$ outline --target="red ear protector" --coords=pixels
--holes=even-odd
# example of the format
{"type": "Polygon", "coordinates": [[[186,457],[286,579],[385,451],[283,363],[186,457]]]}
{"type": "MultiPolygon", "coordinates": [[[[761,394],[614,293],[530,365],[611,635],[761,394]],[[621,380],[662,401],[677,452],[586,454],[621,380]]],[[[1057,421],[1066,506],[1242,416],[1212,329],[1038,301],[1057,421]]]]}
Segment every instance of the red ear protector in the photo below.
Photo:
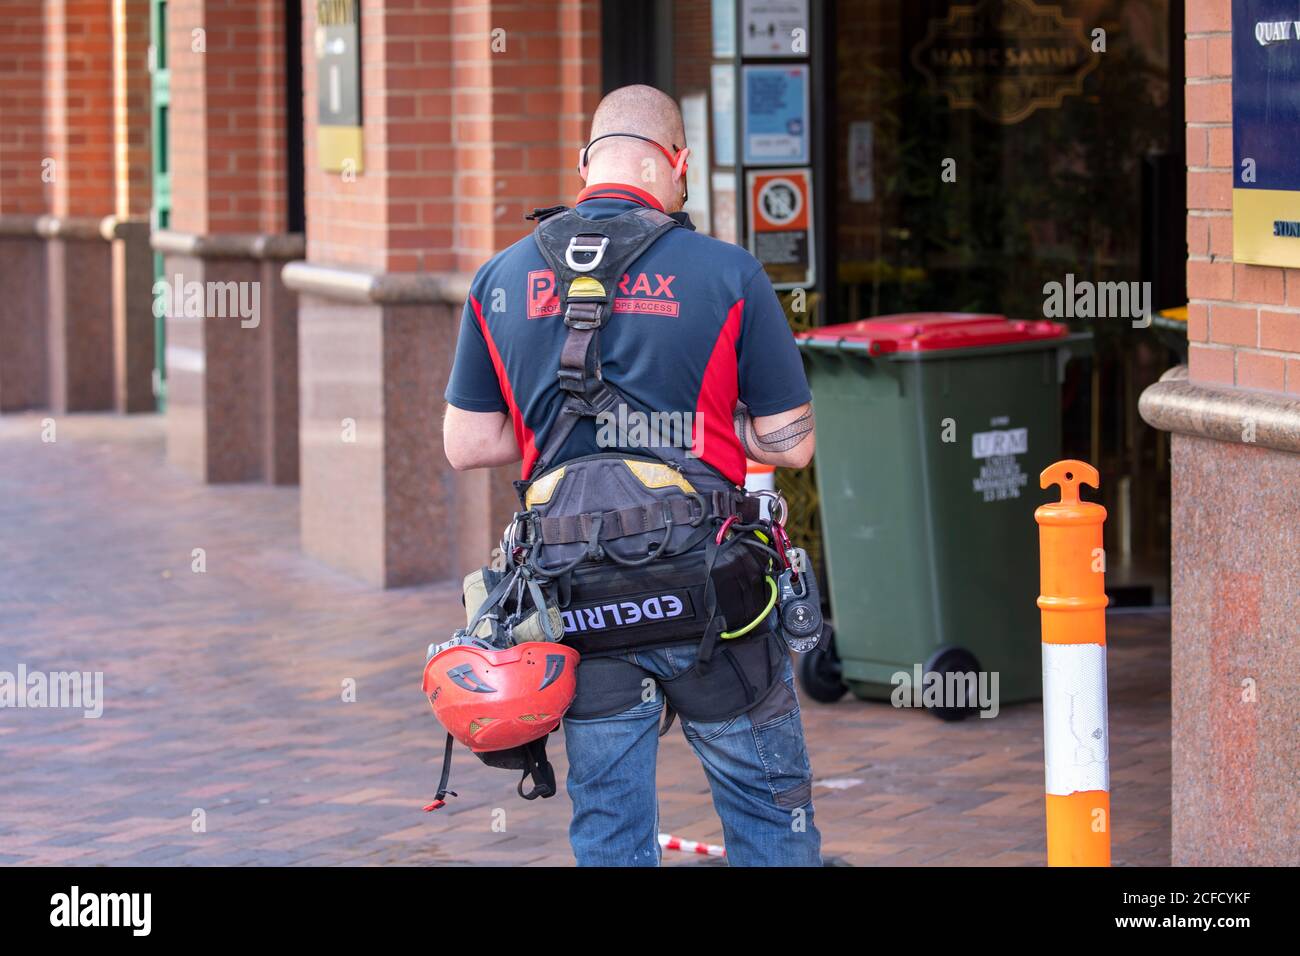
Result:
{"type": "MultiPolygon", "coordinates": [[[[582,163],[584,167],[589,165],[588,153],[592,145],[602,139],[613,137],[621,137],[634,138],[652,144],[662,152],[670,163],[670,167],[675,169],[679,161],[684,147],[680,149],[673,143],[672,152],[653,139],[637,134],[615,132],[599,136],[590,141],[584,148],[582,158],[582,163]]],[[[683,204],[688,200],[688,188],[686,176],[689,164],[684,164],[682,169],[683,197],[683,204]]]]}

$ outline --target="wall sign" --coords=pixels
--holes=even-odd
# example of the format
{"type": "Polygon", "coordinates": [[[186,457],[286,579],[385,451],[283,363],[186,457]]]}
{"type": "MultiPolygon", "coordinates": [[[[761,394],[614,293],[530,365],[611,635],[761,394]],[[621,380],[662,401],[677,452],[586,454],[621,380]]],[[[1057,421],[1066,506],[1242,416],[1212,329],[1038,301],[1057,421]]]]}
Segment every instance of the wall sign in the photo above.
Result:
{"type": "Polygon", "coordinates": [[[746,178],[748,249],[764,266],[774,288],[781,290],[812,286],[816,280],[811,171],[805,168],[747,171],[746,178]]]}
{"type": "Polygon", "coordinates": [[[718,166],[732,166],[735,162],[735,82],[733,66],[728,65],[712,65],[711,70],[711,94],[713,129],[714,161],[718,166]]]}
{"type": "Polygon", "coordinates": [[[1233,183],[1233,259],[1240,262],[1300,268],[1300,97],[1300,9],[1296,4],[1270,0],[1235,0],[1232,5],[1234,178],[1233,183]]]}
{"type": "Polygon", "coordinates": [[[318,160],[322,169],[329,171],[348,171],[358,173],[363,170],[360,53],[359,0],[317,0],[314,45],[316,65],[318,116],[318,160]]]}
{"type": "Polygon", "coordinates": [[[748,58],[804,56],[808,55],[808,11],[807,0],[742,0],[741,30],[742,34],[742,56],[748,58]],[[795,48],[796,35],[803,37],[802,48],[795,48]]]}
{"type": "Polygon", "coordinates": [[[711,0],[712,56],[719,59],[728,58],[735,56],[735,0],[711,0]]]}
{"type": "Polygon", "coordinates": [[[932,92],[946,96],[951,109],[972,109],[993,122],[1008,125],[1021,122],[1040,108],[1058,108],[1067,95],[1080,95],[1084,78],[1098,65],[1098,54],[1093,53],[1081,20],[1063,17],[1059,6],[1040,5],[1028,0],[983,0],[973,5],[953,5],[944,19],[931,19],[926,37],[912,50],[912,64],[926,79],[932,92]]]}
{"type": "Polygon", "coordinates": [[[711,182],[709,174],[710,165],[708,99],[704,91],[687,95],[682,98],[680,105],[687,145],[692,146],[691,160],[688,164],[687,181],[689,201],[682,207],[688,213],[699,231],[711,235],[711,182]]]}
{"type": "Polygon", "coordinates": [[[777,66],[744,66],[742,70],[743,100],[743,161],[745,165],[809,164],[809,69],[806,64],[777,66]]]}
{"type": "Polygon", "coordinates": [[[736,178],[732,172],[713,171],[712,176],[712,212],[713,236],[718,239],[735,244],[739,242],[737,226],[736,178]]]}

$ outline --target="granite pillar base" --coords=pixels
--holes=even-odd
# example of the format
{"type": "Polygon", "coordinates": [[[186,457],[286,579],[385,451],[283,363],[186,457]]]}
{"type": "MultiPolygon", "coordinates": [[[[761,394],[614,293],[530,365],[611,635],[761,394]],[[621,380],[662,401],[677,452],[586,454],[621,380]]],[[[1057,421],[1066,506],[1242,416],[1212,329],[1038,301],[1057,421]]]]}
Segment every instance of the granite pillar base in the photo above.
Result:
{"type": "Polygon", "coordinates": [[[518,474],[515,468],[455,473],[443,456],[441,424],[442,396],[454,351],[460,307],[440,302],[400,303],[346,300],[304,291],[300,285],[302,493],[301,524],[305,552],[377,586],[396,587],[459,577],[486,563],[506,521],[515,508],[510,480],[518,474]]]}
{"type": "Polygon", "coordinates": [[[1297,719],[1300,684],[1300,532],[1296,499],[1300,483],[1300,455],[1255,445],[1175,434],[1172,439],[1172,861],[1175,865],[1300,866],[1300,724],[1297,719]]]}
{"type": "Polygon", "coordinates": [[[1171,432],[1172,604],[1172,861],[1175,865],[1300,866],[1300,742],[1300,519],[1296,496],[1300,485],[1300,397],[1188,381],[1187,368],[1178,366],[1144,391],[1138,403],[1141,416],[1152,426],[1171,432]]]}
{"type": "Polygon", "coordinates": [[[149,228],[146,221],[119,221],[110,225],[112,266],[113,382],[113,406],[122,413],[153,412],[157,407],[153,378],[155,363],[155,319],[153,313],[153,254],[149,244],[149,228]]]}
{"type": "Polygon", "coordinates": [[[48,402],[46,301],[47,293],[45,240],[37,236],[0,235],[0,330],[0,413],[47,406],[48,402]]]}
{"type": "Polygon", "coordinates": [[[280,279],[281,262],[273,258],[230,254],[207,255],[167,251],[180,243],[164,240],[164,276],[171,301],[166,326],[168,460],[175,466],[211,483],[253,481],[293,485],[298,479],[298,395],[297,298],[280,279]]]}
{"type": "Polygon", "coordinates": [[[56,413],[113,409],[114,402],[113,311],[112,251],[110,244],[96,236],[92,238],[53,237],[46,241],[48,394],[48,406],[56,413]]]}

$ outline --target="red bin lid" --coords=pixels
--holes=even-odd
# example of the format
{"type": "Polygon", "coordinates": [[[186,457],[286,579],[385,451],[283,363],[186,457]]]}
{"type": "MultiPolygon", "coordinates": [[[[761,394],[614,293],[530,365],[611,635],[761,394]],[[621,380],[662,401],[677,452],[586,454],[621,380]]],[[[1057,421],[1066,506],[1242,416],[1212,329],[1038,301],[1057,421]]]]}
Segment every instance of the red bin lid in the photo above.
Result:
{"type": "Polygon", "coordinates": [[[934,312],[889,315],[831,326],[818,327],[798,334],[795,338],[804,340],[863,342],[869,344],[872,354],[911,353],[955,349],[975,348],[1061,338],[1069,332],[1066,325],[1045,320],[1019,320],[996,314],[950,313],[934,312]]]}

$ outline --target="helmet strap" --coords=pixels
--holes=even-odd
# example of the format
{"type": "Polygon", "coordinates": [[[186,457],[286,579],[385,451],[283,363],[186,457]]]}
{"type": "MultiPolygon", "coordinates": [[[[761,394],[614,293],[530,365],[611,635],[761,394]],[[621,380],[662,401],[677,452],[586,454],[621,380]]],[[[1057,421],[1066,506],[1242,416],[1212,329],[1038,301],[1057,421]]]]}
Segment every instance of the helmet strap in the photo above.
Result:
{"type": "Polygon", "coordinates": [[[457,793],[448,789],[451,761],[454,739],[452,735],[448,732],[444,752],[443,763],[438,788],[434,801],[423,807],[424,811],[429,812],[440,808],[445,805],[445,799],[446,795],[458,796],[457,793]]]}
{"type": "Polygon", "coordinates": [[[555,773],[553,767],[546,757],[545,748],[546,736],[522,746],[526,767],[517,788],[519,796],[527,800],[553,797],[557,791],[555,773]],[[524,792],[524,782],[531,777],[534,785],[530,791],[524,792]]]}

